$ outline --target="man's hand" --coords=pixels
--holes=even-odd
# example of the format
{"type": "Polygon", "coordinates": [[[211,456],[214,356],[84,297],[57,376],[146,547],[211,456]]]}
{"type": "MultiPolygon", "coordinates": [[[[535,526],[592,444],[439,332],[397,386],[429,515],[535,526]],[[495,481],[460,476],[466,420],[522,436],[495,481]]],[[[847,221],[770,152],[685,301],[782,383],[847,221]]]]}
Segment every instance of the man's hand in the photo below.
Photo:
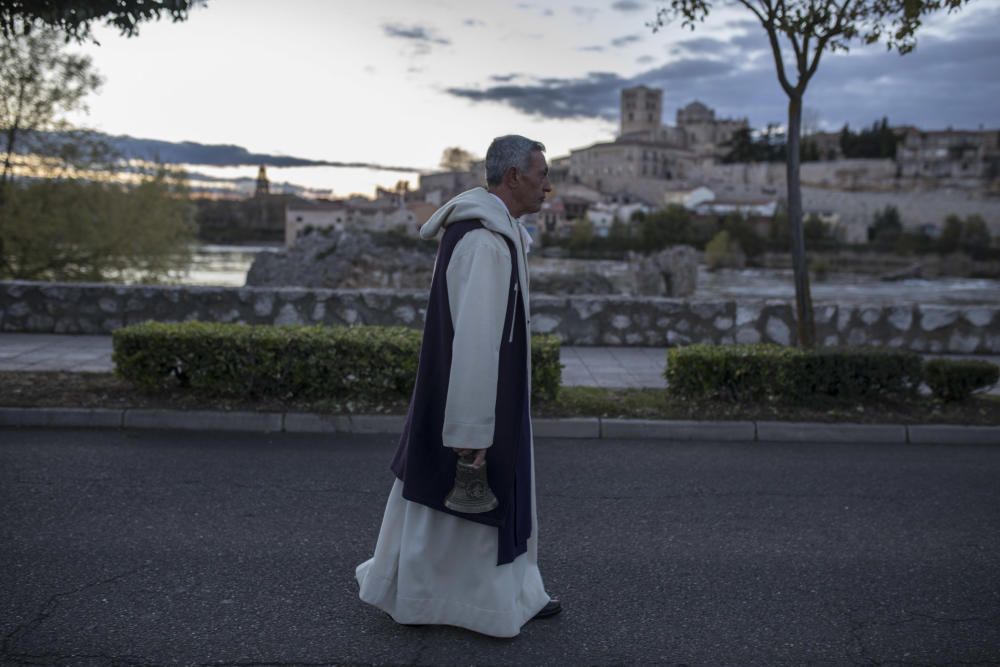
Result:
{"type": "Polygon", "coordinates": [[[460,458],[475,453],[475,459],[473,462],[473,466],[478,469],[485,461],[487,449],[474,449],[452,448],[460,458]]]}

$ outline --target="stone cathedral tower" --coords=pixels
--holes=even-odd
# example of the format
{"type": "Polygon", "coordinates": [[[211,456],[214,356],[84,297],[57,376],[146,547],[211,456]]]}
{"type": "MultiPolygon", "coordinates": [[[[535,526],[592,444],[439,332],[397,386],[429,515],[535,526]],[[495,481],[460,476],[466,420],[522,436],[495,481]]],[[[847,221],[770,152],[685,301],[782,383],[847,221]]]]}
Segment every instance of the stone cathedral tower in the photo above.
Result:
{"type": "Polygon", "coordinates": [[[625,135],[632,133],[653,130],[657,130],[661,127],[663,90],[644,86],[636,86],[637,87],[623,89],[621,93],[620,134],[625,135]]]}

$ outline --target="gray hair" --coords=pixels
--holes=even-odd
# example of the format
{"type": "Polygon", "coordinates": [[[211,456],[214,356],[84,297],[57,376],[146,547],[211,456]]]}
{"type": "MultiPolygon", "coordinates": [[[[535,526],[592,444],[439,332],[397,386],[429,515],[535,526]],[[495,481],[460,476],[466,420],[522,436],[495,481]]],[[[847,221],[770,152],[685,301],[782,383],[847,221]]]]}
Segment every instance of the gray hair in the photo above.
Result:
{"type": "Polygon", "coordinates": [[[497,185],[502,182],[504,174],[512,167],[516,168],[521,171],[526,171],[530,164],[530,156],[533,151],[545,151],[545,147],[541,142],[535,141],[519,135],[505,135],[494,139],[488,149],[485,161],[487,185],[497,185]]]}

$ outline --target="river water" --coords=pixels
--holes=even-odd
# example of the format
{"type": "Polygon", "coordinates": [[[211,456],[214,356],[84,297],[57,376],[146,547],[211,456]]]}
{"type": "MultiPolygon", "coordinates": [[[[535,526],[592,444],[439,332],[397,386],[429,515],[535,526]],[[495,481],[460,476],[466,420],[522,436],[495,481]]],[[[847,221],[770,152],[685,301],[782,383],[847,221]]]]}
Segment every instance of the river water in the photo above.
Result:
{"type": "MultiPolygon", "coordinates": [[[[893,282],[880,281],[876,276],[853,274],[830,274],[824,281],[812,281],[811,290],[814,302],[865,303],[928,303],[962,305],[969,304],[985,304],[1000,305],[1000,280],[949,278],[930,280],[911,279],[893,282]]],[[[700,266],[697,289],[692,299],[725,300],[794,299],[794,284],[791,270],[771,269],[725,269],[712,272],[700,266]]],[[[247,273],[257,253],[278,251],[282,246],[250,246],[202,245],[194,252],[191,264],[187,271],[170,277],[166,282],[173,284],[228,286],[244,286],[247,273]]],[[[624,262],[606,262],[609,271],[625,271],[624,262]]]]}

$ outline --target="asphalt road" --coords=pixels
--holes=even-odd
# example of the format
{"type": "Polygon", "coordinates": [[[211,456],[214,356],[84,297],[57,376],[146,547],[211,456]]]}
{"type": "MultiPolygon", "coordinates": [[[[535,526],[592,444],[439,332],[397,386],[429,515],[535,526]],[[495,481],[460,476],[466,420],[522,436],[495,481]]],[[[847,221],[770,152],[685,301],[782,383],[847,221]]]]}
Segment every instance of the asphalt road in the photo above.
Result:
{"type": "Polygon", "coordinates": [[[549,591],[563,599],[566,611],[553,619],[529,623],[514,640],[496,640],[448,627],[403,628],[358,600],[353,568],[372,552],[391,478],[387,468],[394,446],[393,437],[98,431],[0,430],[0,661],[6,665],[201,665],[454,664],[531,665],[683,664],[700,665],[1000,664],[1000,447],[797,443],[726,444],[547,440],[537,443],[541,568],[549,591]]]}

